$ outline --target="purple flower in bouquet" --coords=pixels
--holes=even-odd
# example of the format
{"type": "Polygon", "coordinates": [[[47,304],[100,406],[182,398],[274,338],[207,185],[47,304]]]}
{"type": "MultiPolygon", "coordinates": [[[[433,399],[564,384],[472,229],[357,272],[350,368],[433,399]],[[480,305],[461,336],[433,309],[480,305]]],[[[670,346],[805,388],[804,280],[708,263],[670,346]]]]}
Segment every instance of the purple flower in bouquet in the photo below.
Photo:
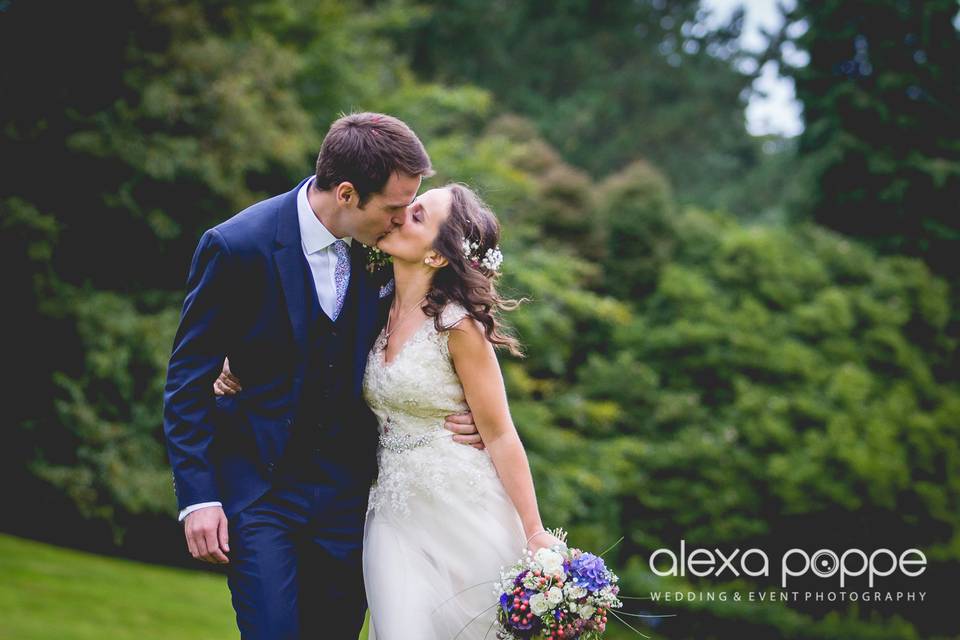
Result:
{"type": "Polygon", "coordinates": [[[610,583],[608,572],[602,559],[590,553],[583,553],[571,561],[570,570],[571,574],[577,579],[577,584],[585,587],[591,591],[598,591],[610,583]]]}
{"type": "Polygon", "coordinates": [[[494,585],[498,600],[497,621],[499,625],[498,640],[532,640],[543,637],[577,640],[599,640],[606,629],[607,615],[623,605],[618,598],[617,576],[609,571],[600,557],[565,545],[566,533],[559,529],[551,532],[564,544],[539,549],[535,554],[529,550],[508,569],[502,569],[500,578],[494,585]]]}
{"type": "Polygon", "coordinates": [[[539,619],[530,613],[530,596],[537,592],[519,587],[514,590],[514,593],[503,593],[500,597],[499,602],[502,609],[513,628],[517,630],[531,630],[535,625],[539,625],[539,619]]]}

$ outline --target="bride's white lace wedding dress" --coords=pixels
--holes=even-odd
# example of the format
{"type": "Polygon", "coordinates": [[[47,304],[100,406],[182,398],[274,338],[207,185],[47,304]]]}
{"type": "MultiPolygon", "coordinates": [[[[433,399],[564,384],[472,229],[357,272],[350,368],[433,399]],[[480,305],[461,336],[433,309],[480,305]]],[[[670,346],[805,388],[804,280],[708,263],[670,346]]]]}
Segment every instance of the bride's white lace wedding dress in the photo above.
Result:
{"type": "MultiPolygon", "coordinates": [[[[380,435],[378,480],[371,490],[364,535],[363,571],[371,619],[370,640],[435,640],[495,638],[494,623],[497,600],[492,591],[501,567],[512,564],[523,552],[525,539],[520,519],[501,483],[488,453],[453,441],[452,433],[444,428],[444,416],[469,410],[448,350],[448,332],[435,330],[433,318],[427,318],[389,363],[384,363],[384,335],[382,331],[369,356],[364,381],[364,397],[378,418],[380,435]]],[[[462,306],[450,303],[441,314],[442,326],[450,327],[467,315],[462,306]]]]}

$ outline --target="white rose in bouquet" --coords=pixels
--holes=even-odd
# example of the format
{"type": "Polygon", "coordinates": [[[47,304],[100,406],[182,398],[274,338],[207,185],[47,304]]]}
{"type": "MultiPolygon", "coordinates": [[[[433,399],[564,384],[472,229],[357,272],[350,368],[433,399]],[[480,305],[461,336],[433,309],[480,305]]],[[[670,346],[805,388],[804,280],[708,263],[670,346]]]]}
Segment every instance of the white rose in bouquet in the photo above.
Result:
{"type": "Polygon", "coordinates": [[[541,548],[535,554],[534,559],[542,568],[544,573],[551,574],[562,572],[564,559],[560,553],[547,548],[541,548]]]}
{"type": "Polygon", "coordinates": [[[540,616],[547,612],[550,608],[549,604],[546,597],[543,593],[538,593],[531,596],[529,600],[530,609],[535,615],[540,616]]]}
{"type": "Polygon", "coordinates": [[[560,588],[554,586],[549,589],[546,593],[546,597],[549,603],[555,606],[563,601],[563,594],[560,588]]]}
{"type": "Polygon", "coordinates": [[[586,596],[588,592],[586,588],[578,585],[572,582],[568,582],[563,589],[566,594],[567,601],[575,601],[586,596]]]}

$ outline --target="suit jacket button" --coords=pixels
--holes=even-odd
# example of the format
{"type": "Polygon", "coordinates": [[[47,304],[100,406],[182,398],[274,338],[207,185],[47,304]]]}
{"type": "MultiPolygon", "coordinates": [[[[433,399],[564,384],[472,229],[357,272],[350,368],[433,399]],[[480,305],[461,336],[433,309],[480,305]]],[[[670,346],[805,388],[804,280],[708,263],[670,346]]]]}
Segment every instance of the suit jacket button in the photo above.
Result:
{"type": "Polygon", "coordinates": [[[272,473],[275,471],[276,465],[272,462],[267,464],[267,468],[268,472],[272,473]]]}

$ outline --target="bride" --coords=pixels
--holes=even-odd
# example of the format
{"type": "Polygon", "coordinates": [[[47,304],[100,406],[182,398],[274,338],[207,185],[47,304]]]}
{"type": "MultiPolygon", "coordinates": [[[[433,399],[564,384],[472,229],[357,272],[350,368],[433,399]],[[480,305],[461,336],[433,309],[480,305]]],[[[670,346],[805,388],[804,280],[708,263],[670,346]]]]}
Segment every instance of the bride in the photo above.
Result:
{"type": "Polygon", "coordinates": [[[514,308],[517,302],[500,298],[494,286],[502,256],[498,247],[500,228],[496,217],[474,192],[461,184],[452,184],[422,193],[406,210],[404,223],[379,240],[377,248],[392,256],[395,292],[388,319],[368,357],[363,385],[364,397],[379,422],[378,479],[370,491],[363,543],[363,575],[371,619],[370,640],[479,639],[487,637],[496,619],[496,596],[491,595],[501,567],[512,564],[526,547],[532,551],[562,543],[543,528],[526,454],[511,418],[495,348],[502,347],[519,356],[519,342],[501,331],[498,312],[514,308]],[[451,432],[443,428],[445,416],[470,410],[486,448],[465,447],[453,441],[451,432]]]}

